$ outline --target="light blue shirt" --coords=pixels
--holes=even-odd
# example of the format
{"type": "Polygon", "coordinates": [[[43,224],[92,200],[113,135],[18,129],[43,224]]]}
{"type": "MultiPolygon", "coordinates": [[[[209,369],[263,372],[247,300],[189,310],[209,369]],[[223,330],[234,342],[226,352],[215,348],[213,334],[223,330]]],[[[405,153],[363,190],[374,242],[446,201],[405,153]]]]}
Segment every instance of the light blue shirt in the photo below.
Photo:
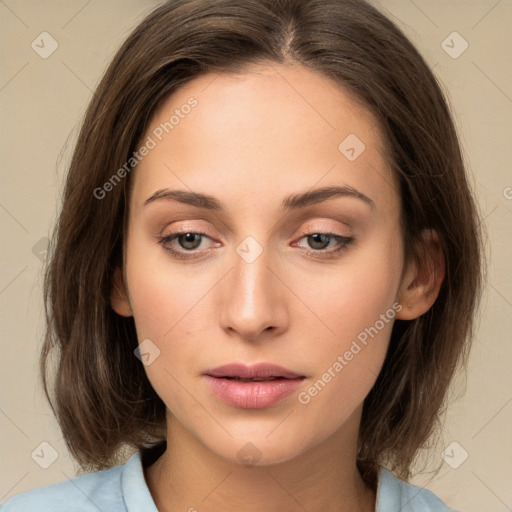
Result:
{"type": "MultiPolygon", "coordinates": [[[[69,480],[18,494],[0,505],[0,512],[158,512],[145,480],[140,452],[136,452],[125,464],[106,470],[79,476],[69,480]]],[[[401,481],[382,467],[379,472],[375,512],[456,512],[447,507],[430,491],[401,481]]]]}

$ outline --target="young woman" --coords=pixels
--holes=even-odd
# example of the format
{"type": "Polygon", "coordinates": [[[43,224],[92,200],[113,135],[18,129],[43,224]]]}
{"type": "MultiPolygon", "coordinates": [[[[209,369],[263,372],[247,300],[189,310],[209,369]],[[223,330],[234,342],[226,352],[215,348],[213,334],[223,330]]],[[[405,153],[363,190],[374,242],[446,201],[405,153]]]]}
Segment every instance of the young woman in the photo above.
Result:
{"type": "Polygon", "coordinates": [[[430,492],[407,483],[413,458],[435,431],[448,386],[457,366],[466,361],[481,284],[481,245],[475,204],[469,189],[454,124],[439,85],[421,56],[394,24],[363,0],[170,0],[156,9],[136,28],[114,58],[90,103],[70,167],[46,279],[48,329],[41,360],[43,381],[72,456],[91,474],[17,495],[2,505],[2,512],[33,511],[306,511],[351,512],[444,511],[450,509],[430,492]],[[59,358],[50,384],[50,356],[59,358]],[[137,449],[123,465],[123,447],[137,449]]]}

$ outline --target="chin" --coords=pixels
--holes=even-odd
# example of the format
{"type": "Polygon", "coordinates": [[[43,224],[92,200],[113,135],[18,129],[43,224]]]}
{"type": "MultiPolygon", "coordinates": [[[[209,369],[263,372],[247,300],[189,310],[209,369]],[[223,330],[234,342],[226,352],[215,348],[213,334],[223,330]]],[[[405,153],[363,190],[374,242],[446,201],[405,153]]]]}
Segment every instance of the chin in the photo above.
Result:
{"type": "Polygon", "coordinates": [[[231,463],[235,463],[248,467],[261,467],[283,463],[287,462],[299,456],[309,448],[312,443],[312,439],[307,440],[303,438],[297,439],[288,432],[283,430],[280,435],[274,434],[269,435],[267,431],[251,436],[246,434],[235,438],[226,439],[224,444],[218,444],[218,438],[213,440],[213,446],[208,443],[207,446],[215,453],[231,463]]]}

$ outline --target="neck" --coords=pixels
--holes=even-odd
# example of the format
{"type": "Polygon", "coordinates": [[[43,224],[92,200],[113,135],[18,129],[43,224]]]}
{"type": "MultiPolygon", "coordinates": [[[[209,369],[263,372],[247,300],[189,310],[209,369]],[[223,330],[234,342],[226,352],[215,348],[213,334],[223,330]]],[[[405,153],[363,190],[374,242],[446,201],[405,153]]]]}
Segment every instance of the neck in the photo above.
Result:
{"type": "Polygon", "coordinates": [[[356,450],[359,421],[350,420],[337,432],[320,444],[287,461],[274,464],[249,466],[228,460],[214,453],[196,439],[176,420],[169,415],[167,429],[167,448],[154,464],[145,469],[146,481],[159,512],[195,511],[222,512],[237,512],[241,509],[248,512],[265,510],[269,512],[307,510],[321,510],[325,512],[373,512],[375,508],[375,490],[365,485],[356,467],[356,450]]]}

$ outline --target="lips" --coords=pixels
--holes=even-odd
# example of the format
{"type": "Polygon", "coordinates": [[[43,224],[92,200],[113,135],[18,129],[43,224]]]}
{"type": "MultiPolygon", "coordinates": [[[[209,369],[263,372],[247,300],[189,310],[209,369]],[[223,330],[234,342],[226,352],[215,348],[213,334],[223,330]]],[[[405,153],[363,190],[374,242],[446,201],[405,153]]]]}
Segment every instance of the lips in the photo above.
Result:
{"type": "Polygon", "coordinates": [[[232,406],[243,409],[259,409],[273,406],[298,389],[306,377],[276,365],[264,363],[251,366],[240,364],[230,364],[207,370],[204,375],[210,388],[218,399],[232,406]]]}
{"type": "Polygon", "coordinates": [[[236,363],[232,364],[229,364],[205,371],[205,374],[213,377],[222,378],[257,381],[262,380],[291,379],[300,378],[304,376],[291,371],[276,365],[266,363],[262,363],[251,366],[236,363]]]}

